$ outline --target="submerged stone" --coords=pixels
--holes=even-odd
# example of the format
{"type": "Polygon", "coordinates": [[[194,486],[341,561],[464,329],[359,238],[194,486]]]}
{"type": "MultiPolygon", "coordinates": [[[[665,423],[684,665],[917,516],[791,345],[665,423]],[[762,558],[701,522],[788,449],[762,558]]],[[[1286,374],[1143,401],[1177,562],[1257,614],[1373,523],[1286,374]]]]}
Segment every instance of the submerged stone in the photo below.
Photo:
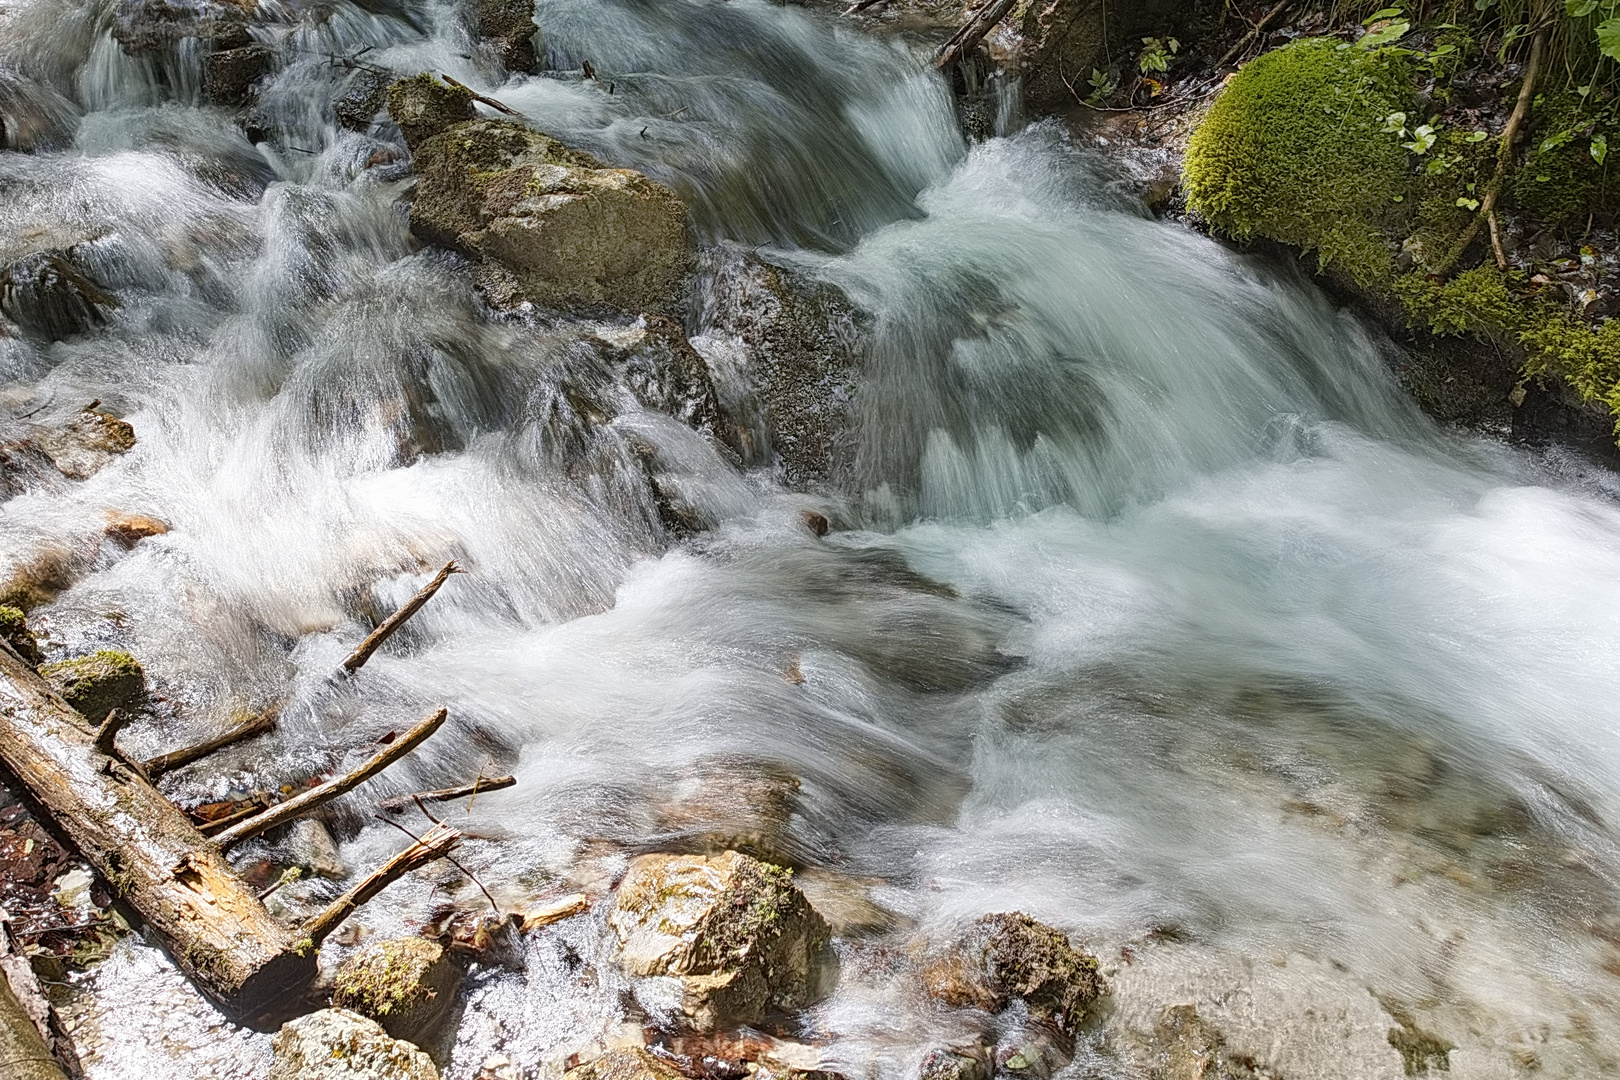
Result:
{"type": "Polygon", "coordinates": [[[237,48],[221,50],[208,55],[204,61],[204,90],[209,100],[216,105],[232,106],[245,104],[253,83],[271,71],[274,65],[275,51],[266,46],[255,44],[237,48]]]}
{"type": "Polygon", "coordinates": [[[621,945],[621,967],[631,977],[668,976],[680,980],[683,1025],[700,1032],[760,1022],[769,1016],[800,1011],[825,993],[832,975],[828,926],[794,884],[791,872],[733,851],[716,856],[646,855],[633,861],[617,892],[609,922],[621,945]]]}
{"type": "Polygon", "coordinates": [[[686,1080],[685,1075],[669,1062],[641,1048],[625,1048],[612,1050],[565,1073],[564,1080],[686,1080]]]}
{"type": "Polygon", "coordinates": [[[441,945],[425,938],[415,937],[380,941],[370,944],[346,960],[337,973],[332,1000],[334,1007],[350,1010],[379,1022],[390,1035],[421,1040],[430,1036],[446,1017],[462,978],[461,969],[441,945]]]}
{"type": "Polygon", "coordinates": [[[66,255],[53,251],[37,251],[18,259],[0,272],[0,310],[26,332],[48,340],[62,340],[99,326],[104,320],[103,310],[118,306],[116,298],[89,279],[66,255]]]}
{"type": "Polygon", "coordinates": [[[977,1007],[988,1012],[1001,1012],[1017,999],[1026,1003],[1032,1015],[1053,1022],[1061,1031],[1072,1031],[1090,1006],[1106,989],[1095,957],[1074,948],[1063,933],[1020,912],[988,914],[978,919],[963,940],[924,972],[924,986],[929,994],[954,1007],[977,1007]]]}
{"type": "Polygon", "coordinates": [[[35,636],[27,626],[24,611],[12,606],[0,606],[0,639],[9,644],[26,663],[36,666],[42,661],[43,657],[39,650],[35,636]]]}
{"type": "Polygon", "coordinates": [[[429,1056],[412,1043],[389,1036],[376,1021],[339,1007],[308,1014],[284,1025],[272,1040],[274,1062],[266,1080],[438,1080],[439,1075],[429,1056]]]}
{"type": "Polygon", "coordinates": [[[86,479],[100,470],[116,456],[128,452],[137,443],[133,427],[125,421],[92,407],[78,414],[62,428],[45,432],[35,440],[38,447],[65,477],[78,480],[86,479]]]}
{"type": "MultiPolygon", "coordinates": [[[[420,181],[411,211],[411,228],[421,239],[454,249],[485,264],[486,284],[498,303],[526,301],[562,309],[611,307],[660,313],[672,307],[694,253],[684,206],[673,191],[630,169],[614,169],[539,132],[509,121],[473,120],[451,125],[414,146],[413,165],[420,181]]],[[[398,84],[390,92],[390,110],[403,129],[406,123],[393,108],[398,84]]],[[[418,133],[433,126],[424,120],[418,133]]]]}
{"type": "Polygon", "coordinates": [[[144,671],[139,662],[126,652],[103,649],[86,656],[51,663],[40,668],[40,674],[52,683],[65,702],[93,722],[98,723],[114,708],[127,709],[138,705],[145,697],[144,671]]]}

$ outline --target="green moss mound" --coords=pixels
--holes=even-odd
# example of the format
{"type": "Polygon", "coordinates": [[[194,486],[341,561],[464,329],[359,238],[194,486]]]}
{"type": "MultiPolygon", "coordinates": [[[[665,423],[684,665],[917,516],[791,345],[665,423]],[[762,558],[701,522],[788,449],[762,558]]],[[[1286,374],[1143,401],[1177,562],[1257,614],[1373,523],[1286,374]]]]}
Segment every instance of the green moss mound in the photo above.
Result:
{"type": "Polygon", "coordinates": [[[1395,51],[1348,48],[1331,39],[1304,39],[1268,53],[1242,68],[1215,102],[1190,141],[1184,166],[1189,207],[1207,218],[1216,229],[1241,240],[1263,237],[1317,252],[1320,266],[1337,265],[1365,286],[1387,279],[1392,273],[1392,251],[1384,230],[1397,227],[1407,211],[1403,204],[1413,182],[1399,138],[1383,130],[1386,116],[1409,108],[1410,64],[1395,51]]]}
{"type": "Polygon", "coordinates": [[[335,979],[332,1004],[376,1020],[394,1037],[420,1040],[430,1035],[450,1007],[461,979],[460,970],[440,944],[421,938],[402,938],[376,942],[357,952],[342,965],[335,979]]]}
{"type": "Polygon", "coordinates": [[[53,683],[66,702],[93,722],[100,723],[113,708],[129,708],[138,704],[145,696],[144,672],[140,663],[127,653],[113,650],[99,650],[89,655],[48,664],[40,668],[40,674],[53,683]]]}
{"type": "Polygon", "coordinates": [[[0,638],[7,642],[27,664],[38,666],[42,659],[34,634],[27,628],[25,612],[13,606],[0,606],[0,638]]]}
{"type": "Polygon", "coordinates": [[[1620,177],[1614,163],[1595,161],[1591,149],[1593,136],[1602,136],[1609,144],[1620,148],[1620,132],[1572,91],[1567,90],[1544,97],[1530,115],[1531,147],[1521,167],[1513,173],[1510,191],[1514,206],[1539,221],[1570,234],[1584,231],[1589,222],[1612,225],[1620,208],[1620,177]]]}

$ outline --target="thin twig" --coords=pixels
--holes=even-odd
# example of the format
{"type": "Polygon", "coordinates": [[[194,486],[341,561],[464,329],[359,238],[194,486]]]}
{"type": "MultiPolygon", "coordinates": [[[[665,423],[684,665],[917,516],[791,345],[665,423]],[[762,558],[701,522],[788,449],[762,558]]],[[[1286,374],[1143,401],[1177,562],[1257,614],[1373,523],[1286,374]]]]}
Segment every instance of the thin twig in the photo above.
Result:
{"type": "MultiPolygon", "coordinates": [[[[480,890],[490,902],[497,916],[503,914],[498,904],[476,875],[446,852],[443,857],[463,873],[478,886],[480,890]]],[[[379,817],[378,820],[395,828],[414,838],[416,836],[399,823],[379,817]]],[[[434,831],[450,828],[441,823],[435,823],[434,829],[427,834],[430,837],[434,831]]],[[[425,843],[425,840],[418,839],[418,843],[425,843]]]]}
{"type": "Polygon", "coordinates": [[[1236,56],[1246,49],[1251,42],[1260,35],[1266,25],[1288,5],[1293,0],[1282,0],[1256,23],[1252,24],[1252,28],[1222,56],[1215,66],[1217,68],[1224,67],[1236,56]]]}
{"type": "Polygon", "coordinates": [[[389,799],[379,803],[379,809],[389,813],[397,813],[406,809],[413,801],[438,802],[450,801],[467,796],[475,796],[480,792],[504,789],[515,785],[516,779],[510,775],[485,779],[481,776],[472,784],[453,788],[425,791],[389,799]]]}
{"type": "Polygon", "coordinates": [[[341,664],[342,672],[352,674],[365,664],[374,652],[407,621],[428,602],[451,575],[463,572],[453,559],[445,565],[431,581],[410,600],[380,624],[341,664]]]}
{"type": "Polygon", "coordinates": [[[478,93],[448,75],[443,75],[443,81],[452,86],[467,90],[474,100],[484,104],[505,114],[513,116],[522,116],[519,112],[494,99],[478,93]]]}
{"type": "Polygon", "coordinates": [[[389,884],[418,867],[442,857],[448,857],[448,852],[460,839],[460,832],[443,825],[437,826],[422,837],[412,837],[415,842],[408,848],[395,856],[322,911],[302,924],[301,931],[316,948],[350,915],[389,884]]]}
{"type": "Polygon", "coordinates": [[[304,815],[318,807],[341,796],[382,771],[430,737],[446,721],[447,709],[441,708],[352,772],[328,781],[308,791],[277,804],[219,834],[215,840],[221,849],[304,815]]]}
{"type": "Polygon", "coordinates": [[[143,765],[149,777],[155,778],[224,748],[268,732],[275,729],[282,704],[278,703],[226,733],[190,746],[146,760],[143,765]]]}

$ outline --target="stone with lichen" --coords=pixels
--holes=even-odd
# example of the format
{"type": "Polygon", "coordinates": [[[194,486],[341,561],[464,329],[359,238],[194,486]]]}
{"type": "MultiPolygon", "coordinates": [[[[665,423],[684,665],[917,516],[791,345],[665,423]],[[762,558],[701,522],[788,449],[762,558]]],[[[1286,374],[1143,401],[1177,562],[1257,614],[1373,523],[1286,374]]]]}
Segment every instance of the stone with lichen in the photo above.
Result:
{"type": "Polygon", "coordinates": [[[25,614],[17,607],[0,605],[0,638],[10,645],[26,663],[36,666],[43,660],[33,633],[27,626],[25,614]]]}
{"type": "Polygon", "coordinates": [[[457,123],[474,119],[472,91],[460,86],[450,86],[427,72],[413,77],[396,81],[387,88],[385,98],[389,114],[402,133],[408,146],[414,151],[419,145],[457,123]]]}
{"type": "Polygon", "coordinates": [[[791,872],[734,851],[714,856],[645,855],[634,860],[617,891],[609,922],[621,945],[621,968],[632,977],[665,976],[680,980],[682,1024],[695,1031],[714,1031],[804,1009],[827,991],[832,972],[827,948],[831,930],[794,884],[791,872]]]}
{"type": "Polygon", "coordinates": [[[977,1007],[989,1012],[1001,1012],[1015,1000],[1025,1001],[1031,1014],[1050,1021],[1063,1031],[1072,1031],[1092,1003],[1107,990],[1095,957],[1073,947],[1065,934],[1020,912],[987,914],[976,921],[965,937],[924,970],[923,986],[930,995],[954,1007],[977,1007]]]}
{"type": "Polygon", "coordinates": [[[300,1017],[283,1025],[272,1041],[274,1061],[266,1080],[438,1080],[439,1075],[429,1056],[412,1043],[389,1036],[377,1022],[346,1009],[331,1008],[300,1017]]]}
{"type": "Polygon", "coordinates": [[[140,663],[126,652],[103,649],[88,655],[47,664],[40,668],[40,674],[48,680],[67,703],[93,722],[100,723],[113,708],[128,709],[137,706],[145,697],[144,671],[140,663]]]}
{"type": "Polygon", "coordinates": [[[442,1023],[454,999],[462,977],[461,969],[440,944],[421,937],[380,940],[364,947],[346,960],[337,973],[332,1000],[334,1007],[350,1010],[377,1021],[391,1035],[416,1039],[427,1037],[442,1023]]]}
{"type": "Polygon", "coordinates": [[[669,1062],[641,1048],[623,1048],[612,1050],[565,1073],[564,1080],[685,1080],[685,1076],[669,1062]]]}

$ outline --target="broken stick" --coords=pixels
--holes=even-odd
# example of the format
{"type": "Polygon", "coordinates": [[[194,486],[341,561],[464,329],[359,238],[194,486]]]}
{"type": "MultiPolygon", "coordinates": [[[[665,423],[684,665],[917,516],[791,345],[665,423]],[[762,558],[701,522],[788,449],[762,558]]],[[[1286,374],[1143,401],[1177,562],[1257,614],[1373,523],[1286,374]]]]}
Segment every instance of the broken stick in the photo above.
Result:
{"type": "Polygon", "coordinates": [[[410,600],[380,624],[341,664],[344,673],[351,674],[358,670],[385,641],[426,604],[451,575],[463,572],[453,560],[444,566],[432,580],[410,600]]]}
{"type": "Polygon", "coordinates": [[[522,116],[519,112],[492,98],[477,93],[455,79],[445,75],[442,80],[451,86],[467,90],[473,100],[489,106],[505,114],[513,116],[522,116]]]}
{"type": "Polygon", "coordinates": [[[262,713],[224,734],[202,742],[146,760],[142,765],[148,776],[154,779],[168,772],[200,759],[221,749],[274,730],[281,707],[278,703],[262,713]]]}
{"type": "Polygon", "coordinates": [[[382,750],[357,769],[343,776],[334,778],[308,791],[277,804],[217,834],[214,839],[220,850],[309,813],[316,808],[341,796],[382,771],[431,736],[446,721],[447,709],[441,708],[382,750]]]}
{"type": "Polygon", "coordinates": [[[292,931],[272,916],[212,844],[140,774],[96,751],[94,734],[38,674],[7,650],[0,649],[0,763],[9,783],[145,923],[182,972],[233,1017],[251,1019],[304,988],[316,972],[313,951],[299,951],[292,931]]]}
{"type": "Polygon", "coordinates": [[[415,802],[441,802],[472,797],[481,793],[513,787],[517,781],[512,775],[491,778],[482,778],[474,783],[453,788],[426,791],[384,800],[378,804],[380,809],[391,814],[403,812],[415,802]]]}
{"type": "Polygon", "coordinates": [[[462,835],[454,829],[440,823],[367,877],[321,912],[302,924],[301,931],[316,948],[354,911],[400,877],[422,865],[447,855],[462,835]]]}

